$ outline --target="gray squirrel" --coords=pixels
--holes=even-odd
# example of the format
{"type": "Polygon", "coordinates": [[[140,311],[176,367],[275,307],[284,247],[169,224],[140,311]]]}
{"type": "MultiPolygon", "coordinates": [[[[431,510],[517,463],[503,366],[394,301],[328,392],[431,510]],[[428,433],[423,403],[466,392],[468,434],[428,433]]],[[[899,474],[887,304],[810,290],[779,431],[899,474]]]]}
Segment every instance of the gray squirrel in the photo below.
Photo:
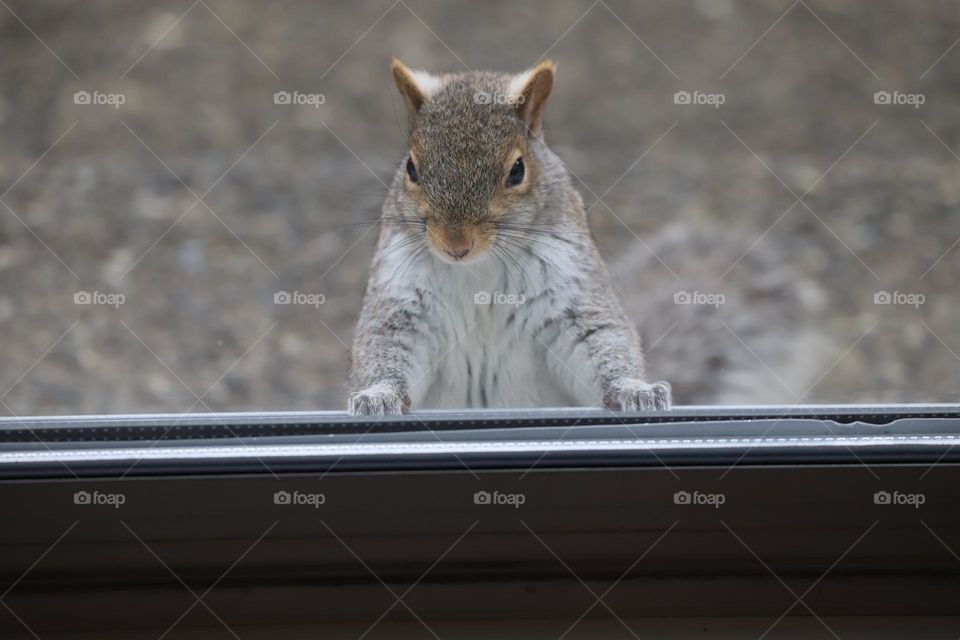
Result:
{"type": "MultiPolygon", "coordinates": [[[[390,415],[421,408],[497,408],[589,406],[621,410],[668,410],[672,404],[671,384],[647,379],[640,337],[613,288],[608,270],[592,239],[583,202],[561,160],[545,144],[542,134],[544,108],[554,83],[555,65],[548,60],[521,74],[477,72],[438,75],[412,70],[394,59],[392,73],[408,112],[409,150],[398,167],[383,206],[380,233],[352,351],[348,409],[351,415],[390,415]]],[[[705,380],[706,376],[723,377],[725,361],[687,353],[684,362],[665,362],[658,374],[677,371],[681,382],[696,389],[696,378],[704,379],[710,400],[723,399],[724,383],[705,380]]],[[[659,313],[657,326],[669,325],[669,317],[685,310],[676,305],[666,314],[633,297],[629,306],[644,317],[659,313]]],[[[696,319],[677,322],[681,330],[696,330],[696,319]]]]}

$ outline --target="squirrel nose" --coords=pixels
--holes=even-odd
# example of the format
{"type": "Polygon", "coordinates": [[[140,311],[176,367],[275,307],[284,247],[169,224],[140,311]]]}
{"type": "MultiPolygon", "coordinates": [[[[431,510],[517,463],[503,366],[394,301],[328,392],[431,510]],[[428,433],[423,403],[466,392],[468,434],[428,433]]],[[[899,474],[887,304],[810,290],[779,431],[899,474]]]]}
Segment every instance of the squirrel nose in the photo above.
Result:
{"type": "Polygon", "coordinates": [[[466,247],[463,243],[458,243],[452,246],[450,244],[446,244],[443,248],[444,252],[455,260],[462,260],[474,247],[474,242],[472,239],[466,247]]]}
{"type": "Polygon", "coordinates": [[[452,249],[448,247],[444,247],[444,252],[456,260],[459,260],[466,256],[473,248],[473,242],[471,242],[469,246],[465,248],[452,249]]]}

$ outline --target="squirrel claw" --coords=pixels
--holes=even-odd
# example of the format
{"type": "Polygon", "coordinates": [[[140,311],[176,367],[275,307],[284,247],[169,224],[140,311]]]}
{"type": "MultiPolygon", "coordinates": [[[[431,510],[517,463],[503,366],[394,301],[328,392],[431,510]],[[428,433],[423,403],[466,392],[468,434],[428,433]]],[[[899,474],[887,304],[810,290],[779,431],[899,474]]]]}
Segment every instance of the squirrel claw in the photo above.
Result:
{"type": "Polygon", "coordinates": [[[348,405],[348,414],[354,416],[373,416],[400,415],[409,404],[409,400],[392,388],[384,384],[376,384],[361,391],[352,393],[349,398],[348,405]]]}
{"type": "Polygon", "coordinates": [[[669,410],[672,402],[671,388],[669,383],[663,381],[650,383],[637,379],[623,379],[606,396],[605,403],[608,408],[615,410],[631,411],[636,410],[669,410]]]}

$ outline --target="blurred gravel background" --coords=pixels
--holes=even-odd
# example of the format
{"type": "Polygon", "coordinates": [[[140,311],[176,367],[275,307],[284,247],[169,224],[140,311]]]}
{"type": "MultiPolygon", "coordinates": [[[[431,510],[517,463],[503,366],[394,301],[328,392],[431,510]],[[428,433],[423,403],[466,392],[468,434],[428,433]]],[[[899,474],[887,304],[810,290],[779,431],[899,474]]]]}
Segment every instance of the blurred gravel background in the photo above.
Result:
{"type": "MultiPolygon", "coordinates": [[[[959,401],[960,180],[960,45],[960,2],[738,1],[395,2],[111,1],[7,1],[0,8],[0,414],[343,408],[348,351],[377,231],[350,225],[377,217],[388,178],[404,152],[403,112],[387,68],[393,54],[412,66],[439,70],[527,68],[546,53],[559,64],[558,83],[547,110],[547,139],[579,178],[587,205],[616,183],[590,215],[599,245],[613,266],[643,246],[637,241],[674,222],[694,228],[723,227],[738,239],[732,255],[764,249],[796,269],[807,292],[803,321],[830,340],[823,376],[805,402],[959,401]],[[721,108],[673,103],[679,90],[724,94],[721,108]],[[323,306],[275,305],[276,291],[323,293],[323,306]],[[875,91],[924,94],[921,107],[874,104],[875,91]],[[924,294],[920,307],[873,304],[877,291],[924,294]],[[74,304],[78,291],[124,294],[121,307],[74,304]],[[273,104],[276,91],[324,94],[322,106],[273,104]],[[123,106],[74,104],[76,91],[123,94],[123,106]]],[[[627,290],[664,274],[638,274],[617,284],[627,290]]],[[[722,286],[742,287],[750,273],[734,268],[722,286]]]]}

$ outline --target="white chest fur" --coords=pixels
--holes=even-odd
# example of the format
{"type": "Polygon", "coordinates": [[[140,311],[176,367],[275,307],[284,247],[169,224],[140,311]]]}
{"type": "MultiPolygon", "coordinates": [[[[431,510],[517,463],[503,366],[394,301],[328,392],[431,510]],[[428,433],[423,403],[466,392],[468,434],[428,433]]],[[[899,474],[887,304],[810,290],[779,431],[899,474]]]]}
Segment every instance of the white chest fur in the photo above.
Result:
{"type": "MultiPolygon", "coordinates": [[[[516,256],[519,264],[502,262],[490,256],[473,263],[450,265],[428,254],[409,266],[410,273],[389,280],[404,288],[423,287],[430,291],[428,312],[440,335],[429,336],[435,341],[424,370],[411,382],[410,395],[415,405],[425,408],[464,408],[546,406],[565,406],[575,403],[557,371],[558,365],[573,375],[586,364],[580,354],[561,352],[563,348],[550,341],[550,332],[558,329],[551,324],[568,305],[575,303],[576,292],[565,285],[576,266],[575,257],[565,244],[553,250],[548,269],[531,256],[516,256]]],[[[399,254],[391,262],[404,260],[399,254]]],[[[580,374],[589,378],[590,371],[580,374]]],[[[389,267],[383,271],[389,278],[389,267]]]]}

